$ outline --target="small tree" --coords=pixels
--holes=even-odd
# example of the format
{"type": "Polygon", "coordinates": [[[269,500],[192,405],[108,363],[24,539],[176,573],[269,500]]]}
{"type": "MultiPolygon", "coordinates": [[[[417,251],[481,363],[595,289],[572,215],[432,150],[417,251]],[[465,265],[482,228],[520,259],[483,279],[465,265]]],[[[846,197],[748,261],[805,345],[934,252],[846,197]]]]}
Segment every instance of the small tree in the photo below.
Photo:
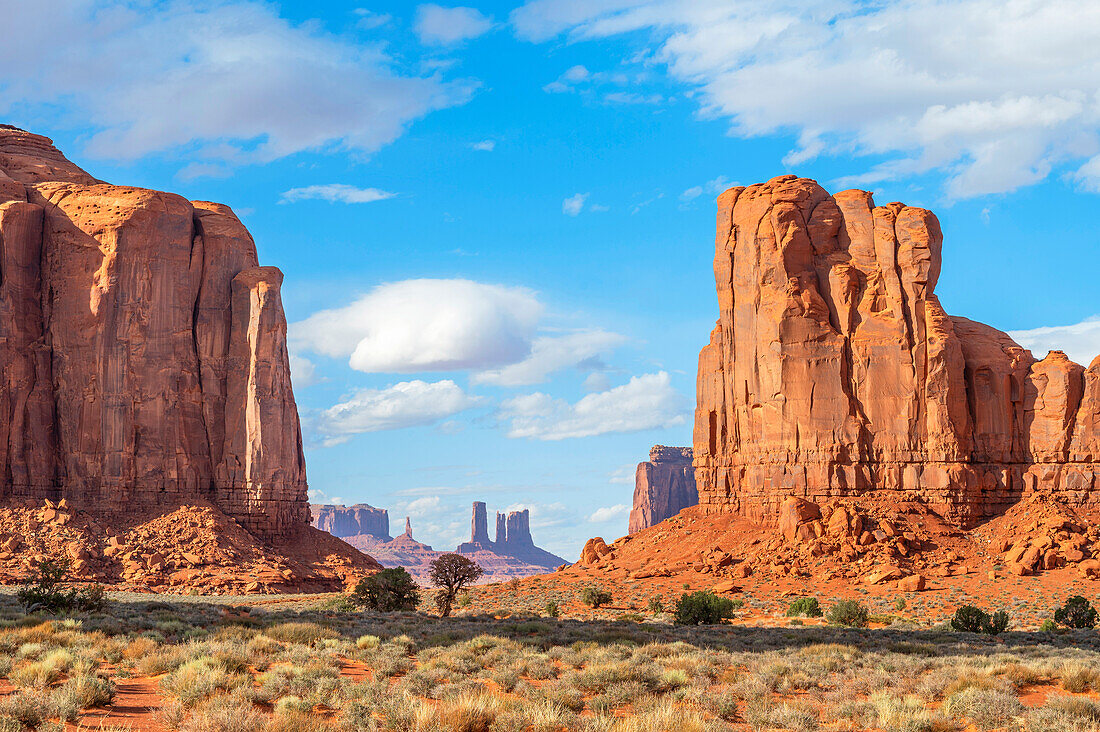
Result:
{"type": "Polygon", "coordinates": [[[386,612],[415,610],[420,600],[420,591],[410,574],[402,567],[384,569],[361,580],[356,586],[351,596],[352,603],[368,609],[386,612]]]}
{"type": "Polygon", "coordinates": [[[1054,611],[1054,621],[1069,628],[1079,629],[1096,627],[1098,617],[1097,611],[1087,599],[1081,596],[1073,596],[1068,599],[1063,606],[1054,611]]]}
{"type": "Polygon", "coordinates": [[[612,596],[609,592],[599,587],[593,586],[588,586],[583,589],[581,595],[581,601],[595,609],[612,601],[612,596]]]}
{"type": "Polygon", "coordinates": [[[722,597],[710,591],[703,590],[690,593],[684,593],[678,601],[675,612],[675,623],[681,625],[696,625],[720,623],[722,619],[732,617],[737,605],[730,599],[722,597]]]}
{"type": "Polygon", "coordinates": [[[456,595],[483,575],[483,570],[480,566],[468,558],[458,554],[444,554],[431,562],[429,569],[429,576],[434,585],[440,588],[436,595],[436,603],[443,617],[449,617],[456,595]]]}
{"type": "Polygon", "coordinates": [[[654,614],[660,614],[664,612],[664,604],[663,599],[659,596],[652,596],[648,602],[648,610],[654,614]]]}

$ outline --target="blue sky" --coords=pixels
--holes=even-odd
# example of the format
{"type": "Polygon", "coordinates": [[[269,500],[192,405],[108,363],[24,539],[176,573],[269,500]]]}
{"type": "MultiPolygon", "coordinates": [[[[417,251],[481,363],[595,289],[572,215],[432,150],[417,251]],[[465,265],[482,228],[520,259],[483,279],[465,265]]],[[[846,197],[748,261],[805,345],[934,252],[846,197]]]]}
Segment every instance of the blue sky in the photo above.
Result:
{"type": "Polygon", "coordinates": [[[51,137],[71,158],[101,178],[230,204],[254,233],[262,262],[283,268],[298,403],[306,429],[308,472],[315,499],[389,507],[394,525],[409,513],[418,539],[449,549],[467,536],[470,501],[485,500],[491,511],[529,506],[536,542],[572,560],[587,537],[624,534],[635,466],[653,444],[690,445],[696,359],[717,315],[711,266],[715,196],[725,187],[792,173],[817,179],[830,190],[868,187],[880,203],[897,200],[934,209],[945,231],[944,270],[937,291],[948,311],[1012,331],[1039,356],[1058,346],[1085,362],[1100,352],[1098,193],[1100,189],[1100,9],[1067,0],[912,0],[902,3],[693,0],[542,0],[462,6],[389,2],[115,1],[61,0],[56,4],[3,3],[7,38],[0,50],[0,119],[51,137]]]}

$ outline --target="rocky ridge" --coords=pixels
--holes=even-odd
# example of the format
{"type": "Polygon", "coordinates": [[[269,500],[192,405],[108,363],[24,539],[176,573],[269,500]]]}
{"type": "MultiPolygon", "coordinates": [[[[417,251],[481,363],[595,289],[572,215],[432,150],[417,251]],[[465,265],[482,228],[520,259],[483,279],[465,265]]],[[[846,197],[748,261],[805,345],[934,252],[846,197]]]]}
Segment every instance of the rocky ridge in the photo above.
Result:
{"type": "Polygon", "coordinates": [[[692,448],[655,445],[650,451],[649,461],[640,463],[637,467],[635,477],[635,487],[629,521],[628,533],[635,533],[675,515],[685,508],[698,504],[698,494],[695,482],[692,448]]]}

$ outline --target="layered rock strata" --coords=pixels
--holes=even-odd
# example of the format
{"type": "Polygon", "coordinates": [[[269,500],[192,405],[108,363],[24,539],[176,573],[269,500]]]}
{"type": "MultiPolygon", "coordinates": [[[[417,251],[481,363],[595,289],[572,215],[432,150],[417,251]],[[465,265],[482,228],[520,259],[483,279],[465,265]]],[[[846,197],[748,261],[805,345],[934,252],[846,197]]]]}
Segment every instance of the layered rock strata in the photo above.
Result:
{"type": "Polygon", "coordinates": [[[369,535],[385,541],[390,541],[388,511],[365,504],[355,504],[351,506],[311,504],[312,526],[340,538],[362,535],[369,535]]]}
{"type": "Polygon", "coordinates": [[[489,540],[487,532],[487,517],[485,504],[481,502],[474,502],[472,507],[471,540],[457,546],[456,552],[464,554],[472,554],[476,552],[487,552],[501,556],[514,558],[535,567],[546,568],[555,568],[567,562],[563,559],[534,545],[530,530],[530,514],[528,509],[496,514],[496,532],[494,541],[489,540]]]}
{"type": "Polygon", "coordinates": [[[1086,369],[1056,351],[1039,360],[995,328],[946,314],[934,292],[941,266],[942,232],[933,212],[897,203],[877,207],[867,191],[850,190],[831,195],[812,180],[783,176],[760,185],[732,188],[720,196],[714,267],[721,316],[699,358],[694,458],[700,502],[710,509],[733,510],[755,520],[775,523],[781,501],[792,496],[819,503],[833,497],[871,495],[898,501],[920,501],[958,525],[970,525],[1032,495],[1052,495],[1076,504],[1095,504],[1100,457],[1100,358],[1086,369]]]}
{"type": "Polygon", "coordinates": [[[698,504],[698,494],[695,482],[692,447],[669,447],[657,445],[650,449],[649,461],[640,463],[636,470],[632,507],[629,517],[628,533],[632,534],[661,522],[675,515],[685,508],[698,504]]]}
{"type": "Polygon", "coordinates": [[[207,500],[252,533],[264,537],[288,537],[309,524],[305,466],[298,417],[291,386],[278,268],[259,266],[252,237],[228,207],[161,192],[102,183],[71,163],[44,137],[3,126],[0,139],[0,499],[66,499],[78,508],[121,512],[207,500]]]}

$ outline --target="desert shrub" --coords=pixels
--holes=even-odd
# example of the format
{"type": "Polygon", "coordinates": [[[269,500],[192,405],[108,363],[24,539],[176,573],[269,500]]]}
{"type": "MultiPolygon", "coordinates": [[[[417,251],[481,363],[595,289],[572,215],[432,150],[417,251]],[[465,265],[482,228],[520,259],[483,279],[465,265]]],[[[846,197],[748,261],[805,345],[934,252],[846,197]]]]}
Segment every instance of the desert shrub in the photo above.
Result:
{"type": "Polygon", "coordinates": [[[476,563],[464,556],[457,554],[445,554],[432,561],[429,567],[429,577],[433,584],[439,588],[436,597],[436,603],[442,617],[449,617],[456,596],[483,575],[483,569],[476,563]]]}
{"type": "Polygon", "coordinates": [[[297,643],[305,645],[312,645],[321,639],[338,637],[337,633],[331,629],[311,622],[287,622],[272,626],[265,631],[266,635],[278,641],[289,643],[297,643]]]}
{"type": "Polygon", "coordinates": [[[555,618],[559,617],[560,613],[559,607],[557,603],[553,601],[548,601],[544,607],[545,614],[550,617],[555,618]]]}
{"type": "Polygon", "coordinates": [[[89,674],[71,677],[63,683],[59,690],[59,694],[65,695],[71,699],[77,709],[85,709],[103,707],[111,703],[115,695],[114,684],[108,679],[89,674]]]}
{"type": "Polygon", "coordinates": [[[823,614],[817,599],[812,597],[804,597],[802,598],[797,598],[789,604],[786,614],[789,617],[821,617],[823,614]]]}
{"type": "Polygon", "coordinates": [[[1040,632],[1048,633],[1052,633],[1057,631],[1057,624],[1053,620],[1049,619],[1044,619],[1039,628],[1040,632]]]}
{"type": "Polygon", "coordinates": [[[974,606],[965,605],[958,608],[951,621],[951,627],[956,631],[960,632],[983,633],[989,635],[998,635],[1007,629],[1009,617],[1006,611],[997,611],[991,615],[974,606]]]}
{"type": "Polygon", "coordinates": [[[8,718],[17,721],[21,726],[17,729],[22,730],[23,726],[36,730],[55,710],[52,701],[47,693],[43,691],[27,691],[23,690],[4,697],[0,697],[0,719],[8,718]]]}
{"type": "Polygon", "coordinates": [[[1054,615],[1055,623],[1074,629],[1094,628],[1097,624],[1098,614],[1096,610],[1086,598],[1079,596],[1073,596],[1068,599],[1063,606],[1055,610],[1054,615]]]}
{"type": "Polygon", "coordinates": [[[1058,675],[1064,689],[1072,693],[1083,693],[1100,685],[1097,672],[1093,668],[1077,662],[1066,662],[1059,671],[1058,675]]]}
{"type": "Polygon", "coordinates": [[[32,572],[26,581],[15,594],[26,613],[45,612],[53,614],[77,612],[94,612],[102,609],[104,600],[104,590],[100,585],[94,585],[79,589],[69,586],[67,576],[70,564],[64,560],[43,559],[36,562],[32,572]]]}
{"type": "Polygon", "coordinates": [[[869,621],[869,612],[867,608],[855,600],[839,600],[829,610],[827,617],[828,623],[850,627],[865,627],[869,621]]]}
{"type": "Polygon", "coordinates": [[[690,593],[684,593],[678,601],[675,612],[675,623],[682,625],[699,625],[720,623],[722,619],[732,617],[736,606],[730,599],[722,597],[712,592],[703,590],[690,593]]]}
{"type": "Polygon", "coordinates": [[[969,688],[946,699],[943,706],[944,712],[957,719],[967,719],[982,728],[999,727],[1024,711],[1024,707],[1015,694],[997,689],[989,689],[969,688]]]}
{"type": "Polygon", "coordinates": [[[588,586],[583,589],[581,593],[581,602],[594,608],[598,608],[612,601],[612,596],[608,591],[596,586],[588,586]]]}
{"type": "Polygon", "coordinates": [[[361,580],[356,586],[350,598],[354,604],[368,609],[386,612],[415,610],[420,601],[420,590],[409,573],[402,567],[384,569],[361,580]]]}
{"type": "Polygon", "coordinates": [[[894,603],[894,607],[896,611],[901,612],[905,610],[907,606],[907,600],[903,597],[898,597],[894,603]]]}
{"type": "Polygon", "coordinates": [[[649,612],[656,614],[660,614],[664,612],[664,606],[663,599],[659,596],[654,596],[649,599],[647,606],[649,612]]]}

